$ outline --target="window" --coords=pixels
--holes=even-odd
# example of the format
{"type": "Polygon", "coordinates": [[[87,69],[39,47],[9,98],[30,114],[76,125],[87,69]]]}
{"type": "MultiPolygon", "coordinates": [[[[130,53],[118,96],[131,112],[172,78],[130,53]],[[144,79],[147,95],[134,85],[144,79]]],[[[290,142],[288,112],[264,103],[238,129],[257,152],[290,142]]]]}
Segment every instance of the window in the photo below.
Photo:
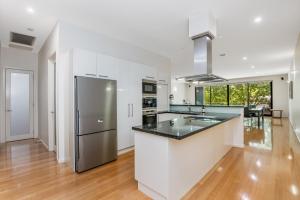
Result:
{"type": "Polygon", "coordinates": [[[211,86],[211,95],[210,93],[211,97],[210,96],[211,100],[210,104],[213,105],[228,105],[227,98],[227,85],[214,85],[216,86],[211,86]]]}
{"type": "MultiPolygon", "coordinates": [[[[204,105],[219,105],[240,106],[245,106],[252,105],[259,106],[261,105],[268,109],[268,108],[272,108],[272,81],[261,81],[259,82],[239,83],[235,83],[227,85],[217,85],[207,86],[203,87],[204,99],[204,105]]],[[[196,103],[198,106],[202,102],[203,96],[200,95],[198,87],[196,87],[195,96],[196,103]]],[[[266,114],[270,114],[267,111],[266,114]]],[[[201,92],[202,95],[202,89],[201,92]]]]}
{"type": "Polygon", "coordinates": [[[246,83],[240,83],[238,84],[233,84],[229,85],[229,105],[238,106],[244,106],[248,105],[248,84],[246,83]]]}
{"type": "Polygon", "coordinates": [[[204,105],[210,105],[211,102],[210,97],[211,97],[210,92],[210,86],[206,87],[204,87],[204,105]]]}

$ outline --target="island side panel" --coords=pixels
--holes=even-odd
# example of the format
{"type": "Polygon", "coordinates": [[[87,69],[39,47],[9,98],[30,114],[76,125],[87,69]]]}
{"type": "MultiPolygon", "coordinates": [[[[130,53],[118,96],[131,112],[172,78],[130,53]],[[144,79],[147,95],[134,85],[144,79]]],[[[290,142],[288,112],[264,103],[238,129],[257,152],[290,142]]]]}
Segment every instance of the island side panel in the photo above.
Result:
{"type": "Polygon", "coordinates": [[[135,137],[135,178],[138,182],[140,192],[141,191],[153,199],[167,199],[168,189],[168,148],[168,138],[163,137],[137,131],[134,131],[135,137]]]}
{"type": "Polygon", "coordinates": [[[232,126],[236,127],[233,130],[233,142],[232,144],[233,146],[243,148],[244,146],[244,117],[242,112],[241,115],[241,116],[237,118],[235,118],[229,121],[228,123],[232,123],[232,126]]]}
{"type": "Polygon", "coordinates": [[[231,123],[234,119],[229,121],[201,132],[190,137],[180,140],[169,139],[170,143],[169,144],[169,171],[170,175],[169,184],[169,199],[176,200],[181,198],[196,184],[203,178],[226,153],[231,149],[233,142],[233,135],[235,127],[234,124],[236,123],[231,123]]]}

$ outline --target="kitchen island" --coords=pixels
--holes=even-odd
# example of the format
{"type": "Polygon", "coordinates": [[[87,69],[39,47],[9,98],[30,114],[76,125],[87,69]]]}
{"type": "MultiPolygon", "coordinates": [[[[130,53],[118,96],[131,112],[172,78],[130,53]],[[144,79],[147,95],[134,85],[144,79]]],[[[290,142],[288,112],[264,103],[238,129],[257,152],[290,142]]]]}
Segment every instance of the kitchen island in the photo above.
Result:
{"type": "Polygon", "coordinates": [[[217,113],[204,113],[206,114],[192,115],[174,119],[141,126],[133,127],[135,134],[135,178],[138,182],[138,189],[153,199],[167,199],[176,200],[182,198],[206,173],[234,146],[239,147],[243,147],[243,116],[239,114],[217,113]]]}

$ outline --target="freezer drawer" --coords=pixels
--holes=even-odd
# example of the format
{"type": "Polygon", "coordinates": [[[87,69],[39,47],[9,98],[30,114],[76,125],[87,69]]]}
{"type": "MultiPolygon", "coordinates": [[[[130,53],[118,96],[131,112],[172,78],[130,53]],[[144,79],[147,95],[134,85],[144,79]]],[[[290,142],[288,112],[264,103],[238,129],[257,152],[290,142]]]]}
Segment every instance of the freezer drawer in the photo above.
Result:
{"type": "Polygon", "coordinates": [[[84,135],[76,136],[76,172],[82,172],[87,170],[117,159],[117,131],[115,130],[108,131],[96,133],[84,135]]]}

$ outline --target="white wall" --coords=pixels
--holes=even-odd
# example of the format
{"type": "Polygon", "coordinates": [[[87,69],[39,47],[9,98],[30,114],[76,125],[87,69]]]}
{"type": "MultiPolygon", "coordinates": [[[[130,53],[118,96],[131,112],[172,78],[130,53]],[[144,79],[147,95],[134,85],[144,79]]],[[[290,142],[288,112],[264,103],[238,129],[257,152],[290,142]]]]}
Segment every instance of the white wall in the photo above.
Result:
{"type": "Polygon", "coordinates": [[[295,131],[298,136],[300,142],[300,33],[298,39],[298,40],[295,51],[295,55],[292,68],[291,67],[291,71],[289,74],[289,80],[294,82],[294,98],[289,100],[290,110],[290,120],[295,131]]]}
{"type": "Polygon", "coordinates": [[[57,25],[51,33],[40,50],[39,54],[38,55],[39,77],[38,81],[39,89],[38,87],[39,93],[38,99],[39,115],[39,122],[38,127],[39,133],[39,137],[46,146],[48,146],[49,142],[48,128],[48,113],[49,115],[48,106],[48,63],[49,61],[57,51],[58,47],[58,34],[59,26],[57,25]]]}
{"type": "Polygon", "coordinates": [[[34,128],[34,136],[37,137],[38,135],[38,107],[36,103],[38,99],[38,88],[37,84],[38,80],[38,58],[37,54],[33,53],[30,51],[17,49],[15,48],[1,47],[1,51],[0,74],[0,88],[1,86],[0,95],[0,142],[5,142],[5,69],[8,68],[18,69],[25,70],[30,70],[34,72],[34,128]]]}
{"type": "Polygon", "coordinates": [[[105,35],[103,35],[83,29],[67,23],[61,22],[60,25],[60,49],[62,53],[75,47],[93,51],[113,56],[114,57],[123,59],[143,64],[150,66],[156,67],[163,71],[170,71],[171,65],[171,61],[167,58],[159,55],[153,52],[148,51],[140,47],[135,46],[123,41],[117,40],[105,35]]]}
{"type": "MultiPolygon", "coordinates": [[[[288,82],[288,77],[287,73],[282,75],[267,76],[244,78],[234,79],[230,80],[230,83],[238,82],[257,81],[261,81],[265,80],[272,81],[273,83],[273,108],[276,109],[281,109],[284,111],[283,114],[284,117],[288,117],[289,115],[288,91],[288,85],[287,80],[288,82]],[[284,80],[281,80],[281,77],[284,77],[284,80]]],[[[195,102],[195,85],[190,83],[191,87],[188,87],[188,84],[180,83],[183,85],[185,85],[185,87],[180,87],[184,88],[182,92],[178,90],[177,94],[181,97],[181,96],[185,95],[185,99],[190,101],[193,105],[195,102]]],[[[178,84],[177,83],[177,87],[180,88],[178,84]]]]}

